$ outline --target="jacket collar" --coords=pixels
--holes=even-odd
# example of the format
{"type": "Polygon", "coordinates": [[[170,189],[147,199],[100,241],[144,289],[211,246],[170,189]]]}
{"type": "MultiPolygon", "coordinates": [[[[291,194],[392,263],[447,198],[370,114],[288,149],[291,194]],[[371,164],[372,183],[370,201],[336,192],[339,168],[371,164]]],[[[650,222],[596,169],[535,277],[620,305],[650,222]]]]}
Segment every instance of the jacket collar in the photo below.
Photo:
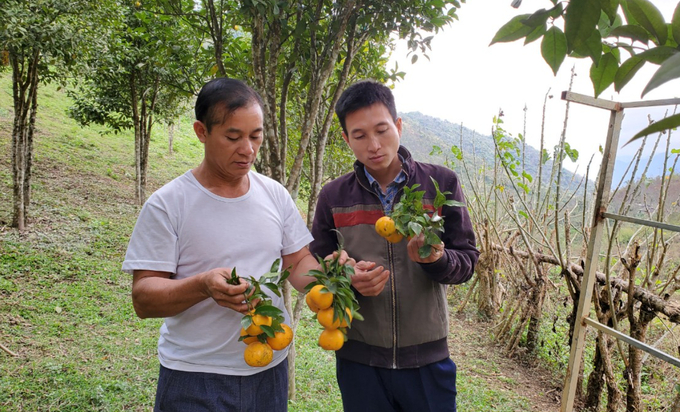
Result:
{"type": "MultiPolygon", "coordinates": [[[[414,167],[415,162],[411,154],[404,146],[400,145],[398,152],[403,158],[402,169],[406,175],[406,183],[410,180],[413,173],[414,167]]],[[[365,168],[364,164],[356,160],[354,164],[354,171],[356,178],[367,188],[371,187],[369,183],[365,173],[365,168]]]]}

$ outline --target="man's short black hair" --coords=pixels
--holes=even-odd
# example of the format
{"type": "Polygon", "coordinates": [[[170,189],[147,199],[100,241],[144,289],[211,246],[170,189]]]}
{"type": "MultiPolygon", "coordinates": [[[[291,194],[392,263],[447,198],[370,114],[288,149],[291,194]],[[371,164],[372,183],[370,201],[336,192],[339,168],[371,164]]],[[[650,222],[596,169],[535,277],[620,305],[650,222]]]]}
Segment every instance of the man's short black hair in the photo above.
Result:
{"type": "Polygon", "coordinates": [[[385,105],[393,119],[396,123],[397,117],[397,113],[393,95],[391,90],[383,84],[372,80],[364,80],[353,84],[343,92],[335,106],[335,111],[344,132],[347,134],[346,123],[346,116],[356,111],[374,105],[372,104],[381,103],[385,105]]]}
{"type": "Polygon", "coordinates": [[[246,107],[256,102],[262,109],[263,105],[260,95],[253,89],[243,82],[236,79],[223,77],[214,79],[204,85],[198,95],[195,105],[195,113],[196,119],[204,124],[208,133],[214,125],[223,123],[228,116],[238,109],[246,107]]]}

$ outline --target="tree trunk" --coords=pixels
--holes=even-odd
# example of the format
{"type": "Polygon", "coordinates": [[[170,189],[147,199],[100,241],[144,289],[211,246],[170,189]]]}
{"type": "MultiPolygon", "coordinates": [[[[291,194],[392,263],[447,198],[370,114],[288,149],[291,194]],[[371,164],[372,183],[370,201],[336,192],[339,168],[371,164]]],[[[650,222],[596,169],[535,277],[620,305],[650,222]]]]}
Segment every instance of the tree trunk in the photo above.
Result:
{"type": "Polygon", "coordinates": [[[40,58],[39,49],[34,49],[28,59],[10,51],[10,61],[12,68],[14,115],[12,137],[13,206],[12,226],[17,228],[21,231],[25,230],[28,222],[28,211],[30,203],[31,191],[30,192],[33,144],[37,107],[37,95],[39,78],[37,69],[40,58]]]}
{"type": "Polygon", "coordinates": [[[589,411],[598,411],[600,407],[601,398],[603,387],[604,365],[603,360],[603,356],[600,350],[600,344],[599,342],[602,338],[602,334],[598,334],[597,341],[597,345],[594,357],[593,358],[593,369],[588,378],[586,392],[584,400],[584,410],[589,411]]]}
{"type": "Polygon", "coordinates": [[[174,138],[175,124],[172,123],[168,125],[168,154],[172,156],[173,154],[173,144],[174,138]]]}

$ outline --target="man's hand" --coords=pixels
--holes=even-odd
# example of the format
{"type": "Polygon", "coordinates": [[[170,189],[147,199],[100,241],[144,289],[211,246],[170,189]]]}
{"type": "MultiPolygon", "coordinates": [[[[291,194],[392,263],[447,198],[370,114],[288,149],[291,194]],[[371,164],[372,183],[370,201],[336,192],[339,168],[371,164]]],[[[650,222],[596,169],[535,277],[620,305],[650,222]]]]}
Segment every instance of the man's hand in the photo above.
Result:
{"type": "Polygon", "coordinates": [[[407,248],[408,254],[411,260],[418,263],[432,263],[439,260],[443,256],[444,252],[444,244],[440,243],[436,245],[432,245],[431,254],[425,258],[421,258],[419,254],[419,250],[424,244],[424,236],[421,232],[421,234],[412,238],[408,243],[407,248]]]}
{"type": "MultiPolygon", "coordinates": [[[[353,267],[354,267],[356,263],[355,259],[349,257],[345,250],[341,250],[339,259],[338,260],[339,265],[343,265],[347,264],[353,267]]],[[[330,254],[323,259],[327,261],[334,259],[338,256],[338,253],[339,252],[335,251],[331,254],[330,254]]]]}
{"type": "MultiPolygon", "coordinates": [[[[216,268],[204,273],[204,291],[210,297],[220,306],[227,307],[241,313],[246,313],[250,309],[246,303],[246,294],[249,284],[245,279],[239,277],[239,284],[235,286],[226,282],[231,276],[231,269],[225,268],[216,268]]],[[[253,301],[251,307],[257,306],[257,301],[253,301]]]]}
{"type": "Polygon", "coordinates": [[[381,266],[376,267],[375,262],[359,261],[354,266],[355,273],[351,278],[352,285],[358,292],[364,296],[376,296],[380,294],[389,278],[390,272],[381,266]]]}

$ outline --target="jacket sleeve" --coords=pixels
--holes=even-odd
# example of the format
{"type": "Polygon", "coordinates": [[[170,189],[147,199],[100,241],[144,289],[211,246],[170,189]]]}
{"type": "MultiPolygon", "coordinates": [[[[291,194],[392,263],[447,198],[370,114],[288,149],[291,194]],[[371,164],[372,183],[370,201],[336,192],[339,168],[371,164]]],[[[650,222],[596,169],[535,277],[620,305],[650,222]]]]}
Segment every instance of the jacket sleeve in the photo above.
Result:
{"type": "MultiPolygon", "coordinates": [[[[444,284],[457,284],[464,283],[472,277],[476,263],[480,254],[476,247],[476,241],[471,220],[466,207],[452,206],[445,206],[441,209],[444,220],[444,231],[442,238],[445,249],[444,255],[436,262],[421,264],[422,268],[434,281],[444,284]]],[[[465,203],[465,198],[456,174],[452,172],[447,178],[447,185],[440,185],[442,191],[449,191],[453,193],[446,197],[465,203]]]]}
{"type": "Polygon", "coordinates": [[[330,204],[327,197],[327,190],[321,189],[315,211],[312,228],[312,235],[314,239],[310,245],[310,250],[313,255],[317,255],[323,258],[327,256],[337,249],[337,245],[338,241],[336,232],[334,231],[335,225],[330,204]]]}

